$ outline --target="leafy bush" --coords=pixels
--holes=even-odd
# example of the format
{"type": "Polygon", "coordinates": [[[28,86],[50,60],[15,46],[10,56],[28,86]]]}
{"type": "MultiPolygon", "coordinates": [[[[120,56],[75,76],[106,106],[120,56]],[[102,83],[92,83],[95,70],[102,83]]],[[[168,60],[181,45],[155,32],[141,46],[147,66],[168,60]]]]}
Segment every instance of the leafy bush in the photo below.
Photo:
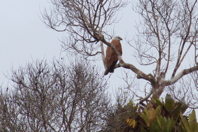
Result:
{"type": "Polygon", "coordinates": [[[138,106],[136,105],[131,101],[123,107],[118,104],[118,105],[115,111],[109,116],[109,120],[105,131],[124,132],[177,132],[197,132],[198,128],[198,125],[195,112],[194,110],[187,116],[184,115],[184,114],[188,107],[187,105],[181,102],[176,102],[171,96],[167,94],[165,98],[165,102],[158,99],[154,99],[146,105],[144,106],[138,106]]]}

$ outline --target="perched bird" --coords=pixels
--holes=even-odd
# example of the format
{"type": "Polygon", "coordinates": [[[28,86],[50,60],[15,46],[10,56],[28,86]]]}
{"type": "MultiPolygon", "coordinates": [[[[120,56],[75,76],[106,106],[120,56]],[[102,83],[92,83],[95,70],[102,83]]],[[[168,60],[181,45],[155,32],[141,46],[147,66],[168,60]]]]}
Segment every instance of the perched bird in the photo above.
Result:
{"type": "MultiPolygon", "coordinates": [[[[115,72],[114,71],[115,66],[118,60],[117,54],[113,51],[111,47],[108,46],[106,50],[106,54],[105,63],[107,69],[106,70],[104,74],[105,75],[106,75],[110,72],[111,73],[115,72]]],[[[122,38],[118,36],[117,36],[115,37],[114,37],[111,43],[112,44],[114,45],[118,52],[122,55],[122,47],[120,41],[121,39],[122,41],[122,38]]]]}

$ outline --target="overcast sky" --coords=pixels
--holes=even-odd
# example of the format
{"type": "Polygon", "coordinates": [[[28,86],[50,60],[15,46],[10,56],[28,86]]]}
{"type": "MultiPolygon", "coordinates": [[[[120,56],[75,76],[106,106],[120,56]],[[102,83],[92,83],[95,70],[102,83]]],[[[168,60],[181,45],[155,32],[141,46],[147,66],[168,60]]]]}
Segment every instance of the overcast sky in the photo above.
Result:
{"type": "Polygon", "coordinates": [[[42,19],[41,14],[45,7],[49,7],[49,3],[45,0],[34,0],[30,1],[24,0],[1,0],[0,3],[0,78],[0,82],[5,81],[4,74],[10,73],[11,68],[16,68],[20,66],[24,66],[27,62],[31,62],[33,60],[39,59],[43,59],[52,60],[53,57],[59,57],[61,48],[60,43],[58,39],[63,35],[54,31],[46,27],[44,23],[40,20],[42,19]]]}
{"type": "MultiPolygon", "coordinates": [[[[63,37],[63,33],[59,33],[48,28],[42,21],[42,13],[45,8],[52,7],[51,3],[46,0],[35,0],[31,1],[23,0],[1,0],[0,3],[0,65],[0,82],[5,82],[2,84],[7,85],[7,81],[4,76],[5,75],[10,72],[12,68],[16,69],[20,66],[25,66],[27,63],[37,59],[41,60],[43,59],[52,60],[55,56],[55,58],[59,58],[63,53],[61,53],[61,44],[59,40],[63,37]]],[[[135,21],[135,17],[129,17],[125,14],[130,14],[133,16],[132,11],[131,5],[128,5],[119,15],[120,22],[114,25],[113,26],[115,33],[120,36],[124,39],[127,36],[132,36],[134,29],[135,21]]],[[[132,51],[127,47],[125,39],[124,41],[122,41],[124,53],[123,52],[123,57],[126,60],[131,61],[131,58],[128,56],[132,56],[132,51]]],[[[117,77],[119,73],[115,73],[111,78],[117,77]]]]}

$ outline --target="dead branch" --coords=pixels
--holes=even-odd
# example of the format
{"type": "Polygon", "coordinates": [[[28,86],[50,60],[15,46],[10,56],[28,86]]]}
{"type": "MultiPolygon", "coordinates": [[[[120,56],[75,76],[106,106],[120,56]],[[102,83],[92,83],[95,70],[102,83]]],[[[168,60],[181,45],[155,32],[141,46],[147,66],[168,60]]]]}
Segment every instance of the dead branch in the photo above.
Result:
{"type": "Polygon", "coordinates": [[[185,75],[189,74],[198,70],[198,66],[195,66],[188,69],[185,69],[180,72],[174,77],[170,80],[166,81],[164,81],[165,85],[167,86],[175,83],[181,78],[185,75]]]}

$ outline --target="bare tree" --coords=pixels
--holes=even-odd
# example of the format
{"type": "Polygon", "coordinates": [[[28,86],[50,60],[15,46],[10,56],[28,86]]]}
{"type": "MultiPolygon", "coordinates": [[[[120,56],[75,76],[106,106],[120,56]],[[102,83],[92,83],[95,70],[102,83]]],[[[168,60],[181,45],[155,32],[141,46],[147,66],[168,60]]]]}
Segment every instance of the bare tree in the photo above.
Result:
{"type": "Polygon", "coordinates": [[[104,38],[104,34],[106,38],[112,36],[113,35],[106,32],[111,32],[107,29],[105,30],[106,27],[116,22],[116,18],[115,16],[117,12],[118,11],[122,8],[126,6],[127,2],[122,1],[108,0],[98,0],[94,1],[92,0],[68,0],[52,0],[54,7],[49,14],[46,10],[43,15],[44,21],[45,24],[56,31],[61,32],[62,32],[66,31],[69,35],[69,37],[64,41],[63,42],[63,47],[65,50],[84,55],[85,56],[93,56],[97,55],[102,52],[99,49],[100,45],[94,43],[101,41],[105,42],[105,44],[110,45],[104,38]]]}
{"type": "Polygon", "coordinates": [[[23,120],[19,114],[18,108],[16,103],[14,99],[13,101],[13,96],[11,91],[3,91],[3,89],[1,86],[0,101],[0,131],[5,132],[15,132],[27,130],[27,128],[23,121],[23,120]]]}
{"type": "Polygon", "coordinates": [[[102,53],[104,59],[103,47],[100,52],[99,45],[94,43],[100,42],[99,41],[112,48],[117,54],[120,62],[117,67],[122,67],[130,70],[136,74],[138,79],[143,79],[149,82],[151,89],[149,94],[139,102],[141,103],[151,97],[159,97],[163,92],[165,87],[172,85],[184,76],[198,70],[197,59],[197,46],[198,34],[197,25],[198,23],[197,0],[146,0],[134,1],[133,8],[142,18],[140,23],[137,27],[138,35],[135,42],[133,44],[129,43],[137,52],[138,62],[142,65],[146,66],[150,65],[155,68],[148,74],[145,73],[140,69],[134,66],[134,64],[126,63],[119,53],[118,53],[113,45],[105,39],[112,35],[105,30],[116,20],[115,15],[126,5],[127,1],[103,0],[94,1],[90,0],[72,0],[68,1],[60,0],[51,0],[55,8],[49,13],[45,12],[44,16],[44,22],[51,28],[57,31],[66,31],[70,36],[73,41],[68,42],[64,42],[65,49],[71,49],[76,52],[88,56],[93,56],[102,53]],[[181,69],[185,59],[185,58],[190,57],[194,60],[192,65],[186,69],[181,69]],[[170,78],[166,76],[171,75],[170,78]]]}
{"type": "Polygon", "coordinates": [[[140,37],[137,37],[135,46],[133,46],[137,51],[137,55],[139,59],[139,63],[142,65],[149,65],[156,66],[151,77],[151,84],[153,89],[151,93],[156,92],[154,93],[158,98],[164,90],[165,86],[169,86],[175,83],[185,75],[193,72],[198,70],[197,61],[196,43],[198,39],[197,20],[198,16],[197,9],[197,0],[180,0],[182,1],[172,0],[159,1],[153,0],[142,0],[138,2],[138,6],[134,10],[142,16],[142,23],[136,26],[140,37]],[[182,66],[186,66],[184,61],[186,57],[193,58],[194,61],[189,68],[181,70],[182,66]],[[167,75],[171,75],[169,80],[164,79],[167,75]],[[177,71],[180,69],[180,72],[177,71]]]}
{"type": "Polygon", "coordinates": [[[84,61],[76,61],[68,65],[55,61],[54,61],[52,67],[44,61],[38,61],[33,64],[29,64],[25,67],[21,68],[18,70],[14,71],[11,78],[14,83],[14,89],[13,94],[5,97],[4,96],[0,96],[1,113],[0,130],[5,131],[29,131],[40,132],[47,131],[45,132],[54,131],[61,132],[88,131],[86,132],[94,131],[102,129],[105,122],[106,115],[109,110],[109,100],[105,92],[107,85],[103,78],[101,78],[97,71],[97,67],[93,67],[88,63],[84,61]]]}

